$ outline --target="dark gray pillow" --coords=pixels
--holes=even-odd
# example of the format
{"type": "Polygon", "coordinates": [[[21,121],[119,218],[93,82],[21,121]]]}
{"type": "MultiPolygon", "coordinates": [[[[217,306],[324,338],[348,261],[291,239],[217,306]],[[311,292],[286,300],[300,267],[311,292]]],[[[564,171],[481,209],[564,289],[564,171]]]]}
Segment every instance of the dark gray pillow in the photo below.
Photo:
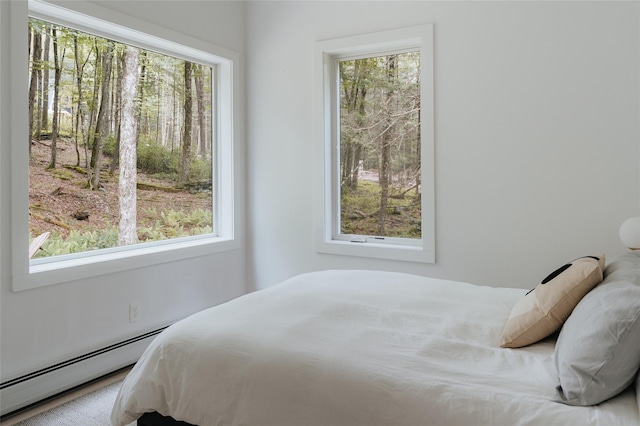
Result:
{"type": "Polygon", "coordinates": [[[640,371],[636,380],[636,397],[639,411],[640,409],[640,371]]]}
{"type": "Polygon", "coordinates": [[[628,252],[616,258],[612,262],[608,263],[603,273],[604,279],[603,284],[609,281],[614,281],[625,280],[640,286],[640,251],[635,251],[633,252],[628,252]]]}
{"type": "Polygon", "coordinates": [[[585,406],[598,404],[618,394],[631,384],[635,378],[640,367],[640,286],[625,280],[615,281],[611,279],[597,286],[581,300],[565,323],[557,340],[555,358],[559,384],[556,388],[556,401],[568,404],[585,406]]]}

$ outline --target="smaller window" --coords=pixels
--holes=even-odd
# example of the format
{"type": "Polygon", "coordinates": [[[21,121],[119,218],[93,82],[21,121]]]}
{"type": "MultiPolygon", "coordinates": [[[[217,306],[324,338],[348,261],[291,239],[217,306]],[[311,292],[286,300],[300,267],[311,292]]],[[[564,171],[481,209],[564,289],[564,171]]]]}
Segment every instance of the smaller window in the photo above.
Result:
{"type": "Polygon", "coordinates": [[[316,249],[320,252],[413,261],[434,262],[434,252],[433,85],[433,33],[431,24],[418,27],[326,41],[317,43],[316,52],[318,122],[318,204],[316,249]]]}

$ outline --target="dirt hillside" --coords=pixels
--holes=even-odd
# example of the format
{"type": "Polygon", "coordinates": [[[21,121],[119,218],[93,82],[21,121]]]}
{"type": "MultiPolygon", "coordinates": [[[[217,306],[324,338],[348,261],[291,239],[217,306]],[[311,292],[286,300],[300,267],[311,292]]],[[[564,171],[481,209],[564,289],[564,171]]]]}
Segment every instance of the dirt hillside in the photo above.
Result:
{"type": "MultiPolygon", "coordinates": [[[[88,189],[86,174],[82,170],[85,164],[84,150],[80,147],[80,168],[75,168],[78,162],[75,146],[71,140],[63,138],[58,140],[56,169],[47,169],[51,153],[51,140],[33,141],[29,170],[30,233],[34,237],[48,230],[67,236],[71,230],[92,231],[112,225],[117,226],[119,214],[118,207],[118,170],[112,175],[108,172],[112,160],[108,157],[103,160],[102,174],[102,187],[97,190],[88,189]]],[[[138,227],[152,225],[162,211],[173,210],[190,212],[198,208],[211,210],[211,191],[193,193],[182,191],[172,193],[156,190],[144,190],[138,189],[137,208],[138,227]]],[[[157,179],[138,172],[138,182],[162,186],[173,186],[172,182],[157,179]]]]}

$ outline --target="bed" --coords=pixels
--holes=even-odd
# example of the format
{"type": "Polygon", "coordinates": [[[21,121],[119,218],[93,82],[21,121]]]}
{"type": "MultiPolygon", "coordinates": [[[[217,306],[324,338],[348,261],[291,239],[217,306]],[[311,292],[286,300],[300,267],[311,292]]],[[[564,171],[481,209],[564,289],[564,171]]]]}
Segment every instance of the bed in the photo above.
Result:
{"type": "MultiPolygon", "coordinates": [[[[500,348],[503,331],[515,305],[526,296],[527,290],[489,287],[399,273],[355,270],[334,270],[301,274],[269,289],[258,291],[193,315],[169,327],[154,340],[123,383],[111,413],[113,425],[126,425],[137,420],[142,424],[245,425],[313,425],[344,426],[407,425],[640,425],[638,380],[602,403],[585,407],[558,402],[557,333],[522,348],[500,348]]],[[[631,264],[640,279],[640,257],[633,258],[631,264]]]]}

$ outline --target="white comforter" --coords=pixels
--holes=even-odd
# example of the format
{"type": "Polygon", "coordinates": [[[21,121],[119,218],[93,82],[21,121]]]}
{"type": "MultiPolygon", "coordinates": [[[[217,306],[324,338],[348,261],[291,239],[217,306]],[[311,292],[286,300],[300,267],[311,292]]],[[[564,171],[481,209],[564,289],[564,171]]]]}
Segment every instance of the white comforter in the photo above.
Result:
{"type": "Polygon", "coordinates": [[[556,383],[553,359],[554,341],[550,340],[520,349],[500,349],[500,334],[513,304],[524,294],[524,290],[485,287],[395,273],[364,271],[327,271],[300,275],[268,290],[259,291],[196,314],[172,326],[156,338],[124,382],[115,403],[111,419],[115,425],[124,425],[153,410],[196,425],[320,426],[437,425],[640,425],[635,389],[631,388],[621,395],[596,407],[574,407],[551,401],[556,383]]]}

